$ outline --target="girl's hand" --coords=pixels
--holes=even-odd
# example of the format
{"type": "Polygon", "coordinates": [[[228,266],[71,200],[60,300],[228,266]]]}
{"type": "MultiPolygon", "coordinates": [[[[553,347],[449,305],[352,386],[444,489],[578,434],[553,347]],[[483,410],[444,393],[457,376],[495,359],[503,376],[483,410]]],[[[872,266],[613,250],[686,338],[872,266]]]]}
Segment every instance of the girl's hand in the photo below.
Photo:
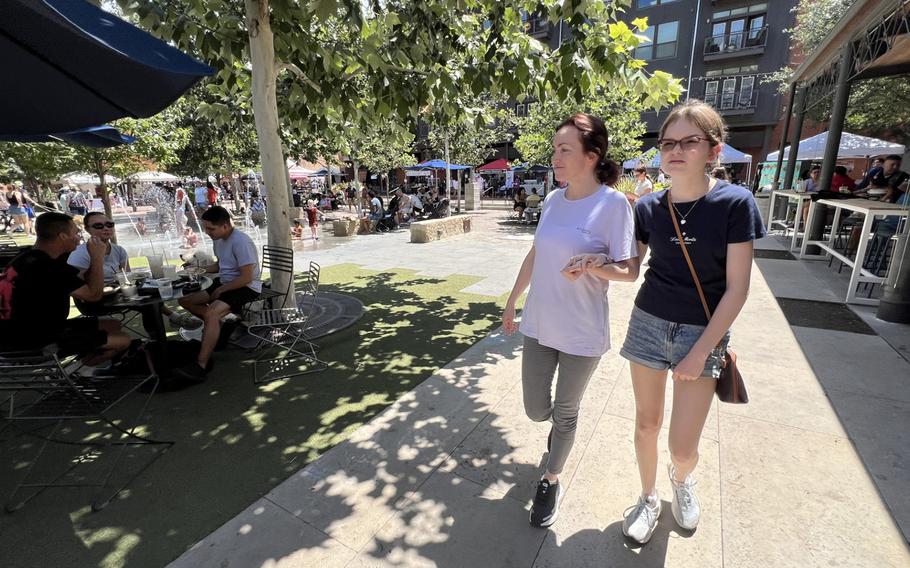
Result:
{"type": "Polygon", "coordinates": [[[515,307],[511,304],[507,304],[502,315],[502,322],[504,331],[507,335],[511,335],[518,330],[518,326],[515,322],[515,307]]]}
{"type": "Polygon", "coordinates": [[[677,365],[673,371],[672,378],[678,381],[693,381],[699,379],[704,371],[707,355],[700,355],[690,351],[690,353],[677,365]]]}

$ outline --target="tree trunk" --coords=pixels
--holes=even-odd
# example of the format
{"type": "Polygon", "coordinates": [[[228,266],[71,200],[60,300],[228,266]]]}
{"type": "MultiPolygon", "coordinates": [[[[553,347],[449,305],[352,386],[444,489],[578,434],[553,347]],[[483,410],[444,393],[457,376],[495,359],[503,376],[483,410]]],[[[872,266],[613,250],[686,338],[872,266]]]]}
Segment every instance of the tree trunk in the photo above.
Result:
{"type": "MultiPolygon", "coordinates": [[[[291,248],[289,211],[292,201],[280,136],[276,92],[276,68],[273,35],[270,25],[268,0],[245,0],[247,27],[249,31],[252,74],[252,97],[254,116],[258,138],[263,178],[268,188],[268,242],[270,246],[291,248]]],[[[271,273],[272,288],[276,290],[290,289],[284,307],[290,307],[296,304],[293,281],[288,282],[289,276],[281,272],[271,273]]]]}
{"type": "Polygon", "coordinates": [[[446,174],[445,178],[446,188],[446,192],[449,196],[450,206],[452,201],[451,174],[450,168],[449,143],[449,135],[447,129],[445,137],[445,148],[446,174]]]}
{"type": "Polygon", "coordinates": [[[134,182],[131,180],[127,182],[127,196],[133,213],[136,213],[138,209],[136,203],[134,192],[134,182]]]}

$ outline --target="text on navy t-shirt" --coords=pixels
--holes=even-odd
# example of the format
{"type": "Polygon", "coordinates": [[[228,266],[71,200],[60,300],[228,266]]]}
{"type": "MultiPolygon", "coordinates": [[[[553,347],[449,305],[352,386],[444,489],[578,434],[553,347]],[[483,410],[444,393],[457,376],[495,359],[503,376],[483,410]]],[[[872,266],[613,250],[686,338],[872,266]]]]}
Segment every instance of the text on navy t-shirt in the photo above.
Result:
{"type": "MultiPolygon", "coordinates": [[[[728,244],[746,242],[764,237],[765,229],[753,196],[748,189],[719,180],[713,189],[697,201],[680,203],[674,202],[678,210],[677,219],[684,215],[687,223],[679,225],[691,259],[698,275],[710,309],[713,313],[726,289],[726,261],[728,244]]],[[[638,200],[635,207],[636,239],[651,248],[649,266],[635,302],[638,308],[652,315],[672,322],[695,325],[706,325],[706,318],[689,269],[679,243],[668,209],[667,191],[649,193],[638,200]]]]}

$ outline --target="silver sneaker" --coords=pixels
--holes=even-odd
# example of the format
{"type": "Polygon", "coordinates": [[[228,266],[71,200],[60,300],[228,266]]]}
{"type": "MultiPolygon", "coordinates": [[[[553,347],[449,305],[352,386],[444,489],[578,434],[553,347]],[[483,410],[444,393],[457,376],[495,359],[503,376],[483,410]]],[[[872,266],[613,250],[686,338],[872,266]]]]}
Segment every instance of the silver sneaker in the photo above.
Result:
{"type": "Polygon", "coordinates": [[[695,482],[691,475],[687,475],[683,482],[676,481],[676,471],[672,464],[668,464],[668,470],[671,483],[673,490],[673,496],[671,508],[673,516],[680,527],[687,530],[693,530],[697,527],[700,516],[700,503],[694,491],[695,482]]]}
{"type": "Polygon", "coordinates": [[[624,519],[622,528],[623,534],[641,544],[646,544],[650,539],[657,525],[658,519],[661,513],[661,503],[659,498],[655,492],[653,501],[640,496],[636,505],[627,509],[624,513],[624,519]]]}
{"type": "Polygon", "coordinates": [[[201,342],[202,338],[203,328],[198,328],[193,330],[189,330],[185,328],[181,328],[178,332],[181,338],[185,341],[193,341],[193,340],[201,342]]]}

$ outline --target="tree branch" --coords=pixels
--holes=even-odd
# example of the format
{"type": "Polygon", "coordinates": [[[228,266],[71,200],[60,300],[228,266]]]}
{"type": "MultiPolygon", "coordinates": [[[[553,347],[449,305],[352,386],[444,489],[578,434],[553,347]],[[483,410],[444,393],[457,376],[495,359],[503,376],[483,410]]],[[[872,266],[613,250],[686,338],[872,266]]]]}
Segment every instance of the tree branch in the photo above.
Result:
{"type": "Polygon", "coordinates": [[[289,70],[306,83],[320,93],[322,92],[322,88],[303,72],[296,64],[290,63],[278,62],[276,73],[276,75],[280,73],[284,70],[289,70]]]}

